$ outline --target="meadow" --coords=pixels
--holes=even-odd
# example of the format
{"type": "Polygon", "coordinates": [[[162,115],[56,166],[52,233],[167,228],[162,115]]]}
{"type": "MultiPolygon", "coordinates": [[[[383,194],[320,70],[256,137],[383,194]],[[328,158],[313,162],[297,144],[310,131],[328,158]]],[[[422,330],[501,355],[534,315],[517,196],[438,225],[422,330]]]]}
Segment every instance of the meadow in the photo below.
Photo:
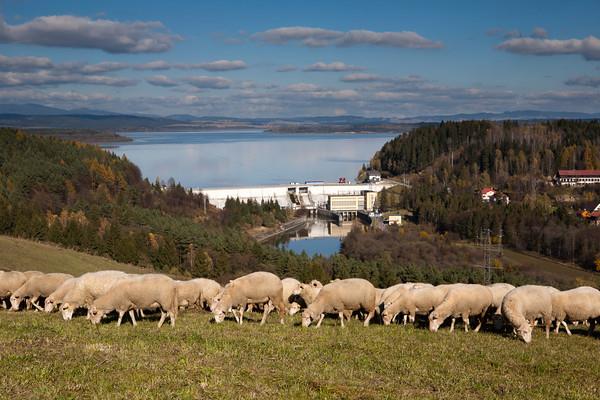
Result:
{"type": "Polygon", "coordinates": [[[83,316],[66,323],[58,315],[35,312],[12,312],[1,310],[0,318],[0,398],[77,398],[120,398],[127,399],[174,398],[190,399],[317,398],[397,399],[406,396],[417,398],[456,399],[525,398],[531,399],[554,398],[584,399],[597,398],[600,393],[598,353],[600,349],[600,331],[592,337],[585,336],[583,327],[575,328],[572,338],[563,333],[546,340],[541,329],[535,330],[533,343],[527,345],[506,333],[502,334],[489,331],[477,333],[458,331],[450,335],[447,328],[435,334],[422,327],[372,325],[366,329],[355,319],[344,329],[339,328],[337,319],[326,319],[320,329],[299,327],[300,316],[288,317],[286,326],[279,325],[273,315],[265,326],[259,326],[259,314],[249,314],[251,319],[240,326],[229,320],[221,324],[213,324],[209,313],[194,310],[181,313],[176,326],[157,329],[155,318],[143,319],[135,329],[128,321],[118,328],[113,320],[94,327],[83,316]]]}

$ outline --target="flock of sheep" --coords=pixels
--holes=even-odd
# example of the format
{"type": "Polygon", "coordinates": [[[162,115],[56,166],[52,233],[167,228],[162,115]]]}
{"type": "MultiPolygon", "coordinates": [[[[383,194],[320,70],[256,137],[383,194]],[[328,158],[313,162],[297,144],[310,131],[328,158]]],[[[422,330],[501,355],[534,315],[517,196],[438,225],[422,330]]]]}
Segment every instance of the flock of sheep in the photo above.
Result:
{"type": "Polygon", "coordinates": [[[239,324],[243,323],[244,312],[255,307],[263,312],[261,324],[265,323],[269,313],[277,309],[282,325],[286,314],[293,315],[302,310],[302,326],[307,327],[316,321],[316,328],[320,326],[326,314],[335,314],[339,316],[341,326],[354,315],[363,318],[365,327],[375,315],[387,326],[401,316],[404,324],[415,321],[416,315],[427,316],[430,330],[435,333],[446,320],[451,319],[450,332],[454,329],[455,319],[460,318],[467,332],[472,318],[477,320],[476,333],[491,314],[511,324],[515,334],[528,344],[532,338],[532,332],[537,320],[541,318],[545,325],[547,338],[554,320],[556,333],[562,325],[570,336],[567,322],[588,324],[591,334],[600,315],[600,291],[591,287],[579,287],[565,292],[546,286],[529,285],[516,287],[502,282],[486,286],[475,284],[447,284],[435,286],[425,283],[402,283],[383,289],[376,288],[367,280],[355,278],[335,280],[323,286],[318,280],[305,284],[291,278],[281,279],[270,272],[254,272],[231,281],[223,287],[213,280],[201,278],[178,282],[162,274],[133,275],[118,271],[103,271],[86,273],[80,277],[59,273],[0,271],[0,304],[14,311],[33,308],[50,313],[59,309],[64,320],[71,320],[76,310],[87,309],[87,318],[95,325],[114,310],[118,313],[117,325],[121,324],[123,318],[127,313],[135,327],[137,317],[144,317],[144,310],[159,309],[161,314],[158,326],[162,326],[168,316],[173,327],[180,309],[195,306],[208,309],[213,313],[215,322],[221,323],[230,312],[239,324]],[[43,308],[38,302],[44,298],[43,308]]]}

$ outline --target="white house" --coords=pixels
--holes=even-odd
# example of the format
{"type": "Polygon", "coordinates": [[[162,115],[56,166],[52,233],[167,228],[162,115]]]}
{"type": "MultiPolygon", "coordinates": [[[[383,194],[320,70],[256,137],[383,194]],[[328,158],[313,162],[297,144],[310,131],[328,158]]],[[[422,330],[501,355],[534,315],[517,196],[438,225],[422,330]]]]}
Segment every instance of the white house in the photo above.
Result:
{"type": "Polygon", "coordinates": [[[493,187],[486,187],[480,190],[480,192],[482,201],[487,202],[488,202],[495,196],[496,192],[493,187]]]}
{"type": "Polygon", "coordinates": [[[556,179],[559,185],[578,186],[592,184],[600,184],[600,170],[559,170],[556,179]]]}

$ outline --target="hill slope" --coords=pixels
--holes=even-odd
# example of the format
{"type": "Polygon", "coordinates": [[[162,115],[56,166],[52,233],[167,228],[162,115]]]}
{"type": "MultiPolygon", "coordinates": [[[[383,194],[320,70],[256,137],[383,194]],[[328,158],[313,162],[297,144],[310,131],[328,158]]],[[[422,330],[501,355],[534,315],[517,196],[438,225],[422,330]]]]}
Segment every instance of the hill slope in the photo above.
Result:
{"type": "Polygon", "coordinates": [[[104,257],[95,256],[48,244],[23,239],[0,235],[0,268],[8,270],[38,270],[46,273],[53,272],[69,273],[76,276],[89,272],[103,270],[118,270],[130,273],[143,273],[149,270],[128,264],[119,263],[104,257]]]}

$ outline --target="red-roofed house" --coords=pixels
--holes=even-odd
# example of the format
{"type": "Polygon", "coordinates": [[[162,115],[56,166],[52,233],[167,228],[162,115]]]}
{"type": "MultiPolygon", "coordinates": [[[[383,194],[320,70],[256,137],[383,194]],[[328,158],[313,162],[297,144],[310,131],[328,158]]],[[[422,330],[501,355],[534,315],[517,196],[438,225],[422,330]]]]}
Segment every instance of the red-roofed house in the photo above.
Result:
{"type": "Polygon", "coordinates": [[[575,186],[591,184],[600,184],[600,170],[559,170],[557,177],[557,182],[561,185],[566,185],[575,186]]]}
{"type": "Polygon", "coordinates": [[[496,191],[491,187],[483,187],[480,192],[482,200],[486,202],[488,202],[493,198],[496,193],[496,191]]]}

